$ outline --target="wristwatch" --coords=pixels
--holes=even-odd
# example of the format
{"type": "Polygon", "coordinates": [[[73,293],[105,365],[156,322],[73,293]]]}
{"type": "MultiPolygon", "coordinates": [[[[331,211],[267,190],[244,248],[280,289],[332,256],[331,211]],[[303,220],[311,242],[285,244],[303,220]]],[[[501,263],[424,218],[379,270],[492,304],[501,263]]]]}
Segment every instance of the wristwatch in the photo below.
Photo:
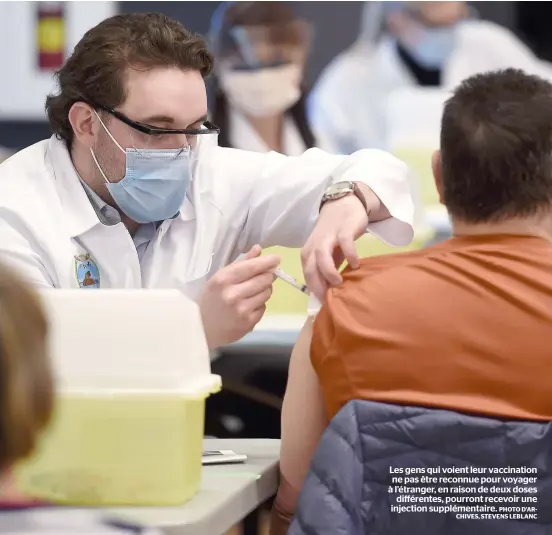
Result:
{"type": "Polygon", "coordinates": [[[325,203],[339,199],[352,194],[356,196],[360,201],[369,215],[369,211],[365,197],[356,183],[349,181],[344,181],[333,184],[327,188],[321,200],[320,209],[323,207],[325,203]]]}

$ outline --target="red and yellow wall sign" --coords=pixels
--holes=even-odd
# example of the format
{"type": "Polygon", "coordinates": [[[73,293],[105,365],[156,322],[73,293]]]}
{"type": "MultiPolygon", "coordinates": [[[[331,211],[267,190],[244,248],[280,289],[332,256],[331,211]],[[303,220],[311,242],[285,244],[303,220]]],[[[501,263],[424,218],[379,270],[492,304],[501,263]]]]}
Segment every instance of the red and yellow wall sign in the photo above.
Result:
{"type": "Polygon", "coordinates": [[[40,70],[56,70],[62,67],[65,57],[65,7],[63,2],[36,2],[37,18],[37,36],[38,58],[38,66],[40,70]]]}

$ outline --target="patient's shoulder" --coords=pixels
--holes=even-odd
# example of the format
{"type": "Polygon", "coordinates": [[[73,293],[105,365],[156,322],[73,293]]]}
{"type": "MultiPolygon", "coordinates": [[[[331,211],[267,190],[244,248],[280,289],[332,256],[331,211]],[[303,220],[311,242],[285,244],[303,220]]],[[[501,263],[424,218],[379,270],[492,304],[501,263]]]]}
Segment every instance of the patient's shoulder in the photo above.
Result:
{"type": "Polygon", "coordinates": [[[416,251],[412,251],[365,258],[360,261],[360,266],[356,269],[352,269],[348,264],[342,272],[344,283],[347,286],[356,284],[376,275],[379,276],[384,273],[406,266],[412,265],[427,257],[431,252],[429,248],[416,251]]]}
{"type": "Polygon", "coordinates": [[[380,296],[387,302],[394,296],[413,298],[434,288],[436,281],[442,279],[440,261],[445,258],[449,258],[449,263],[454,263],[458,250],[453,242],[448,240],[444,242],[419,250],[367,258],[362,259],[358,268],[354,269],[348,266],[342,272],[343,280],[342,284],[332,289],[328,297],[329,302],[334,302],[336,307],[340,301],[348,307],[355,302],[364,309],[369,301],[372,305],[380,296]]]}
{"type": "MultiPolygon", "coordinates": [[[[490,236],[473,236],[452,238],[418,251],[363,259],[358,269],[346,268],[343,273],[343,283],[329,291],[328,301],[339,314],[344,310],[373,310],[379,306],[388,308],[392,305],[409,301],[416,304],[416,309],[433,308],[434,302],[441,302],[444,308],[448,307],[453,296],[479,299],[483,295],[489,297],[518,293],[539,299],[544,295],[549,295],[552,287],[552,248],[547,240],[536,237],[502,235],[490,236]]],[[[405,307],[401,304],[401,313],[405,313],[405,307]]]]}

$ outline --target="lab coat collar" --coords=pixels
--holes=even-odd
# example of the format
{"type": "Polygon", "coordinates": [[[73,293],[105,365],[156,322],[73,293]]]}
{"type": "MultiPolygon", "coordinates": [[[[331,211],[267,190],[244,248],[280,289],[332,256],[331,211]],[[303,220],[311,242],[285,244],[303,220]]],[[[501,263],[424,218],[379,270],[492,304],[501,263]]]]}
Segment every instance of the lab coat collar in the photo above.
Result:
{"type": "MultiPolygon", "coordinates": [[[[72,237],[80,236],[95,226],[101,223],[80,180],[64,141],[52,136],[49,141],[46,158],[46,163],[56,182],[59,197],[69,225],[69,231],[72,237]]],[[[195,209],[187,196],[179,214],[175,217],[187,221],[195,219],[195,209]]]]}
{"type": "Polygon", "coordinates": [[[184,221],[191,221],[196,218],[196,214],[195,209],[188,195],[191,195],[193,192],[189,191],[181,208],[179,214],[172,219],[180,219],[184,221]]]}
{"type": "Polygon", "coordinates": [[[80,236],[89,230],[100,222],[94,209],[91,204],[85,191],[81,184],[76,170],[71,159],[69,151],[64,141],[57,139],[55,135],[50,138],[46,156],[46,163],[49,172],[53,174],[61,204],[66,217],[69,232],[72,237],[80,236]]]}

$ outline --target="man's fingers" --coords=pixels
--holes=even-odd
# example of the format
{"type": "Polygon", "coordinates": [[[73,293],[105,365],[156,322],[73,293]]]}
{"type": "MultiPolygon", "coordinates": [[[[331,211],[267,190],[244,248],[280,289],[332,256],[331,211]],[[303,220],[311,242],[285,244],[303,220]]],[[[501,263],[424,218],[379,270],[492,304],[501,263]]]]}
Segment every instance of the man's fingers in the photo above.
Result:
{"type": "Polygon", "coordinates": [[[309,257],[305,256],[303,259],[303,268],[306,284],[310,292],[315,295],[320,302],[324,301],[326,292],[328,287],[327,282],[318,270],[316,262],[316,257],[314,253],[311,253],[309,257]]]}
{"type": "Polygon", "coordinates": [[[264,309],[266,303],[270,298],[272,294],[272,290],[273,289],[269,288],[253,296],[243,300],[238,306],[238,314],[245,319],[249,321],[256,311],[260,309],[264,309]]]}
{"type": "Polygon", "coordinates": [[[301,249],[301,253],[300,253],[302,268],[304,273],[305,273],[309,259],[311,258],[311,251],[310,240],[308,240],[304,247],[301,249]]]}
{"type": "Polygon", "coordinates": [[[333,244],[327,242],[323,248],[319,249],[315,252],[316,256],[316,265],[322,277],[331,285],[337,285],[342,282],[342,278],[337,268],[336,268],[333,256],[334,250],[333,244]]]}
{"type": "Polygon", "coordinates": [[[242,260],[245,260],[255,258],[261,255],[262,251],[262,249],[259,245],[255,245],[251,247],[251,248],[244,256],[243,254],[242,260]]]}
{"type": "Polygon", "coordinates": [[[231,284],[238,284],[265,272],[274,270],[280,263],[280,258],[275,255],[268,255],[254,258],[244,259],[225,268],[225,277],[227,277],[227,282],[231,284]]]}
{"type": "Polygon", "coordinates": [[[272,287],[271,287],[250,298],[249,305],[250,310],[256,310],[266,305],[272,294],[272,287]]]}
{"type": "Polygon", "coordinates": [[[320,272],[316,271],[310,278],[308,284],[307,282],[310,293],[314,295],[318,300],[319,302],[324,303],[326,295],[328,288],[328,284],[324,277],[322,276],[320,272]]]}
{"type": "Polygon", "coordinates": [[[229,289],[234,299],[239,300],[245,299],[256,295],[272,287],[272,285],[275,279],[275,275],[271,272],[265,272],[241,283],[231,286],[229,289]]]}
{"type": "Polygon", "coordinates": [[[257,325],[262,318],[266,310],[266,306],[262,304],[262,306],[256,309],[250,314],[249,319],[250,324],[254,327],[256,325],[257,325]]]}
{"type": "MultiPolygon", "coordinates": [[[[351,268],[356,269],[359,267],[360,261],[357,253],[355,244],[352,236],[348,235],[339,235],[338,238],[338,245],[351,268]]],[[[340,268],[337,265],[336,268],[340,268]]]]}
{"type": "Polygon", "coordinates": [[[334,249],[334,252],[332,256],[333,256],[334,264],[338,270],[338,272],[344,262],[345,258],[341,249],[339,247],[334,249]]]}

